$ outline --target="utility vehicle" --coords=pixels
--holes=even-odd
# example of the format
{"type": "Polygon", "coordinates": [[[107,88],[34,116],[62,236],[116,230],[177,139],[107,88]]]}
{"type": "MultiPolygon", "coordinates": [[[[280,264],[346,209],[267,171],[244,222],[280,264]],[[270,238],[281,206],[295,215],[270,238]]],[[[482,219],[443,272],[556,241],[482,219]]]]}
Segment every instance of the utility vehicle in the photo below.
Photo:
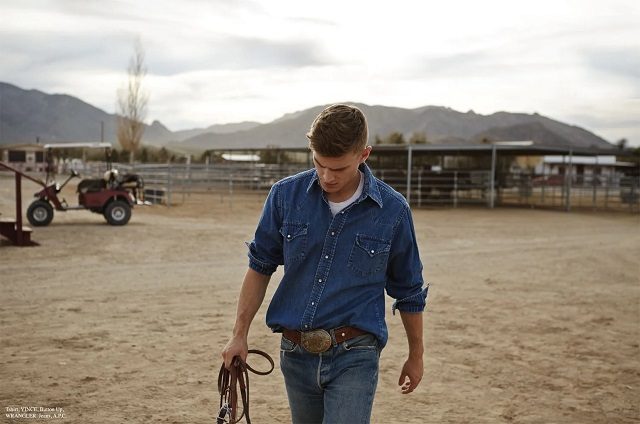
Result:
{"type": "Polygon", "coordinates": [[[89,210],[103,215],[108,223],[112,225],[126,225],[130,219],[134,205],[146,204],[142,199],[144,184],[142,177],[135,174],[128,174],[120,175],[118,171],[112,168],[111,159],[111,145],[107,143],[60,143],[44,145],[47,155],[47,177],[46,182],[39,182],[44,188],[33,195],[36,199],[27,209],[27,217],[32,226],[47,226],[53,219],[55,211],[64,212],[72,210],[89,210]],[[105,158],[107,169],[102,178],[95,178],[81,179],[77,187],[78,205],[69,205],[65,199],[58,196],[63,188],[74,178],[80,178],[79,173],[72,169],[70,174],[61,185],[52,178],[53,170],[52,150],[61,148],[100,148],[105,149],[105,158]]]}

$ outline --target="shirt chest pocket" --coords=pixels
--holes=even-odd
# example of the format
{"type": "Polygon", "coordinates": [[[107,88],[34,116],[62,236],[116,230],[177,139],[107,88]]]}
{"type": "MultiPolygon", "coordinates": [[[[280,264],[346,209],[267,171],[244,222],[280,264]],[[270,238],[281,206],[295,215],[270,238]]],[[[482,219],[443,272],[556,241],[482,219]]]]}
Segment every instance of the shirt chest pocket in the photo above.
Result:
{"type": "Polygon", "coordinates": [[[280,232],[283,238],[283,249],[285,266],[291,263],[302,260],[306,255],[308,234],[308,224],[298,223],[290,223],[284,222],[280,232]]]}
{"type": "Polygon", "coordinates": [[[384,271],[387,265],[391,244],[390,242],[379,238],[369,236],[362,234],[357,234],[348,262],[348,267],[356,274],[360,276],[369,276],[384,271]]]}

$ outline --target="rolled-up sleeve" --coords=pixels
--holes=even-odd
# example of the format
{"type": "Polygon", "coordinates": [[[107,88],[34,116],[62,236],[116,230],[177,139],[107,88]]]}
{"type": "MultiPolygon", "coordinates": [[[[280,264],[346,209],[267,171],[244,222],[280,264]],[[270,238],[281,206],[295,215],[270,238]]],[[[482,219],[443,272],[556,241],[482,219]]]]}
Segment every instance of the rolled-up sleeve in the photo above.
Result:
{"type": "Polygon", "coordinates": [[[283,265],[282,240],[281,235],[279,231],[281,226],[281,221],[279,205],[279,187],[277,183],[271,189],[265,202],[259,222],[253,240],[247,244],[248,248],[249,267],[257,272],[266,275],[270,275],[274,273],[279,265],[283,265]]]}
{"type": "Polygon", "coordinates": [[[425,309],[428,287],[424,287],[422,272],[423,268],[420,258],[411,212],[407,204],[403,213],[399,218],[392,243],[387,274],[387,284],[386,288],[388,295],[396,299],[391,310],[395,314],[395,309],[405,312],[421,312],[425,309]]]}

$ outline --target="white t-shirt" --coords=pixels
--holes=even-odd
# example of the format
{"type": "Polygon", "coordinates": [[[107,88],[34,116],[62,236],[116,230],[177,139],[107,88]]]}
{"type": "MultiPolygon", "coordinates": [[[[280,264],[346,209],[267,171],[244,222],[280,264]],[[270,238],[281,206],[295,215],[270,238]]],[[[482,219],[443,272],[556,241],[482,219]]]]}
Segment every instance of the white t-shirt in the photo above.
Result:
{"type": "Polygon", "coordinates": [[[360,181],[358,186],[356,190],[352,196],[348,199],[342,202],[337,202],[339,203],[328,201],[331,211],[334,216],[354,202],[359,198],[362,193],[364,184],[364,176],[362,171],[358,170],[360,177],[360,181]]]}

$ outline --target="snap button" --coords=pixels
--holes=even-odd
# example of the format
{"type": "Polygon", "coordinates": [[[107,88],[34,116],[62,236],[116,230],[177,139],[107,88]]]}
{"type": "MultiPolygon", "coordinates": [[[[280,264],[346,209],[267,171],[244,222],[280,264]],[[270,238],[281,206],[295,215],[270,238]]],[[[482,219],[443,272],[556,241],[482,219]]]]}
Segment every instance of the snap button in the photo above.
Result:
{"type": "Polygon", "coordinates": [[[328,259],[330,257],[327,255],[325,255],[325,259],[328,259]]]}
{"type": "Polygon", "coordinates": [[[371,250],[371,253],[373,254],[376,252],[373,250],[371,250]]]}
{"type": "Polygon", "coordinates": [[[322,279],[319,279],[318,282],[322,282],[322,279]]]}
{"type": "Polygon", "coordinates": [[[342,337],[345,337],[345,333],[343,331],[341,334],[342,337]]]}
{"type": "Polygon", "coordinates": [[[335,232],[331,232],[331,235],[334,236],[335,234],[335,232]]]}

